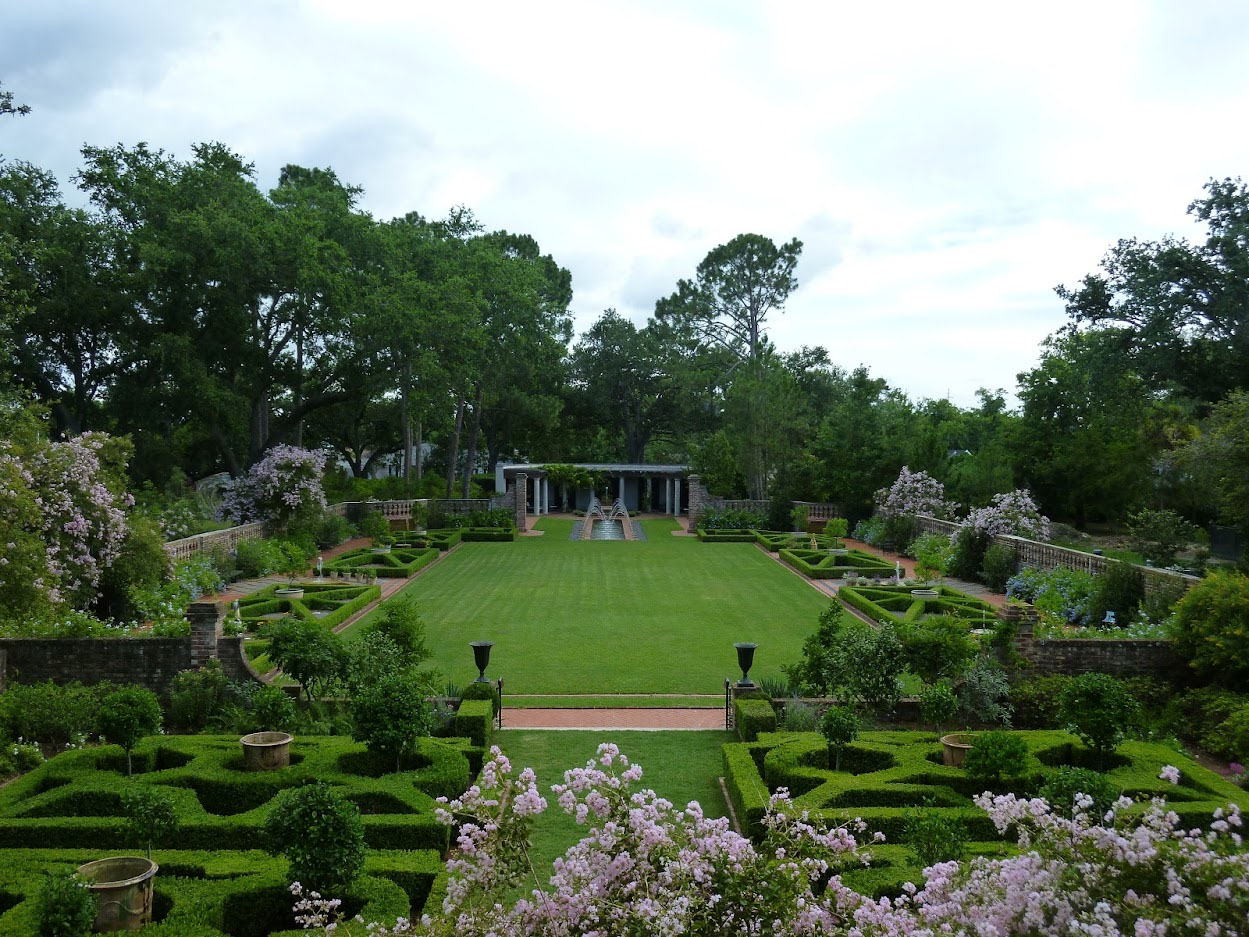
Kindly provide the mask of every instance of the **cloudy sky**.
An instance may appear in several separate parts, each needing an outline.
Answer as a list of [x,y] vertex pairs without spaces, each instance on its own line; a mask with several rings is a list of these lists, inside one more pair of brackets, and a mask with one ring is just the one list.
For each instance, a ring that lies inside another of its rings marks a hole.
[[821,343],[844,368],[862,364],[913,395],[971,403],[978,386],[1014,388],[1016,373],[1036,363],[1038,342],[1065,321],[1052,287],[1089,273],[1118,237],[1200,234],[1184,212],[1209,177],[1249,175],[1249,3],[1188,0],[1009,3],[679,2],[580,3],[272,2],[81,2],[0,0],[0,80],[36,113],[0,125],[0,153],[54,170],[68,185],[82,143],[148,142],[186,157],[192,141],[221,140],[251,160],[267,189],[284,163],[327,166],[365,189],[364,207],[383,218],[413,210],[434,216],[465,203],[490,227],[529,232],[573,274],[578,330],[612,306],[640,323],[710,249],[743,231],[804,240],[798,290],[769,332],[781,349]]

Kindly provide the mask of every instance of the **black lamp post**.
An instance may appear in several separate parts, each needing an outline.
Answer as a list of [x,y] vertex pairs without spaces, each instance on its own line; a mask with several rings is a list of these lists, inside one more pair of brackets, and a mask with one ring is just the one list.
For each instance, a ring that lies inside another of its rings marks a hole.
[[473,649],[475,664],[479,670],[479,676],[472,682],[477,683],[485,683],[489,682],[485,676],[485,672],[488,666],[491,652],[494,642],[490,641],[474,641],[469,644]]
[[743,642],[734,644],[737,651],[738,665],[742,672],[742,678],[736,685],[740,688],[752,688],[756,685],[748,679],[748,672],[753,664],[754,653],[759,645],[755,643]]

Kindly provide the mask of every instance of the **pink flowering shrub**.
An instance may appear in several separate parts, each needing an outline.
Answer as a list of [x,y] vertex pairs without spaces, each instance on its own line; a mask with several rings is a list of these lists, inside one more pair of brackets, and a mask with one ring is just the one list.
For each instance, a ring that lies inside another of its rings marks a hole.
[[[983,794],[976,801],[1003,834],[1014,829],[1022,854],[934,864],[896,900],[870,898],[844,886],[835,871],[853,861],[871,862],[846,828],[821,829],[779,792],[771,798],[764,841],[757,845],[731,831],[727,820],[707,818],[695,802],[680,810],[650,791],[631,792],[643,773],[612,745],[601,745],[597,757],[552,788],[562,809],[590,828],[587,836],[556,862],[547,887],[542,889],[528,854],[529,824],[547,805],[529,768],[514,779],[509,761],[494,747],[477,784],[438,810],[442,822],[460,824],[446,899],[418,922],[398,921],[394,926],[368,925],[369,934],[487,935],[680,934],[854,935],[858,937],[931,937],[942,934],[993,937],[1093,934],[1105,937],[1161,937],[1164,933],[1242,937],[1249,933],[1249,858],[1241,837],[1242,817],[1234,806],[1216,812],[1209,830],[1184,830],[1160,798],[1139,812],[1123,797],[1101,818],[1087,815],[1093,799],[1078,794],[1071,820],[1055,812],[1042,800]],[[318,897],[311,905],[298,890],[302,920],[331,932],[337,925],[332,902]],[[505,891],[527,880],[535,885],[529,895],[509,903]],[[1175,783],[1179,772],[1169,767],[1160,776]]]
[[949,518],[958,510],[958,503],[946,500],[944,487],[942,483],[925,472],[911,472],[907,466],[903,466],[898,477],[890,487],[878,490],[875,495],[877,513],[885,517],[904,515],[924,515],[940,518]]
[[243,475],[235,479],[223,498],[222,515],[239,523],[259,521],[283,527],[294,518],[324,510],[326,503],[322,482],[327,456],[325,452],[309,450],[287,445],[280,445],[272,448]]
[[85,609],[93,602],[102,572],[118,558],[127,530],[125,511],[134,501],[125,491],[124,469],[129,450],[127,442],[98,433],[88,433],[65,441],[27,440],[22,445],[9,440],[0,441],[0,606],[4,617],[13,620],[44,619],[68,610]]
[[[984,535],[1009,535],[1044,541],[1050,537],[1050,520],[1044,516],[1028,491],[1019,489],[1011,492],[995,495],[989,505],[972,510],[963,521],[960,529],[969,529]],[[950,537],[953,541],[957,536],[957,531]]]

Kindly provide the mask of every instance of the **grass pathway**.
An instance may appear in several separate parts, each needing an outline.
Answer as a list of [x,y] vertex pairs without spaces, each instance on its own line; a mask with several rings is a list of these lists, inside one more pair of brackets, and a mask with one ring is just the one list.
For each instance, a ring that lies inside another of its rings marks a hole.
[[[813,631],[819,614],[829,601],[751,544],[704,544],[693,538],[670,536],[678,523],[661,519],[644,520],[648,541],[568,541],[573,521],[546,517],[540,523],[545,535],[506,543],[467,543],[405,588],[401,594],[415,598],[425,619],[433,666],[460,684],[474,678],[469,641],[495,641],[489,675],[505,678],[505,694],[718,694],[727,675],[736,679],[734,641],[754,641],[760,645],[752,677],[780,676],[780,666],[798,660],[803,639]],[[357,625],[343,634],[349,640],[360,631]]]
[[645,732],[621,730],[570,731],[506,730],[496,733],[496,742],[508,756],[516,774],[525,767],[535,768],[539,789],[548,802],[548,810],[536,819],[533,838],[534,863],[540,874],[551,867],[551,863],[584,835],[584,829],[560,809],[549,786],[562,781],[565,769],[582,766],[594,756],[599,742],[614,742],[630,759],[643,765],[643,777],[634,789],[652,789],[681,808],[693,799],[699,802],[707,816],[720,817],[728,814],[718,779],[723,773],[722,744],[737,740],[731,733],[716,731]]

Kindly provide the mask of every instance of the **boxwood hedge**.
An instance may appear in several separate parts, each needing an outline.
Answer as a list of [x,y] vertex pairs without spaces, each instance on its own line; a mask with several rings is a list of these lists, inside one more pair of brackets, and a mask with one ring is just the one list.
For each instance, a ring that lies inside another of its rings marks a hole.
[[[754,743],[732,743],[724,746],[725,783],[742,828],[755,840],[762,836],[761,822],[769,795],[781,787],[789,789],[797,805],[829,823],[847,824],[861,817],[870,832],[881,831],[890,844],[903,840],[907,813],[919,807],[940,810],[961,825],[971,853],[997,851],[1004,847],[990,820],[971,800],[988,786],[969,777],[962,769],[943,766],[938,737],[923,732],[866,732],[842,753],[843,771],[832,772],[828,742],[817,733],[762,733]],[[1209,824],[1214,810],[1234,802],[1249,810],[1249,794],[1174,750],[1153,743],[1129,742],[1121,746],[1108,776],[1126,795],[1142,801],[1162,795],[1189,827]],[[1025,777],[992,790],[1034,796],[1061,765],[1088,767],[1095,756],[1067,732],[1031,731],[1018,733],[1029,749]],[[884,853],[876,872],[859,885],[877,893],[896,893],[904,881],[919,881],[919,870],[899,853]],[[1157,776],[1168,763],[1181,769],[1180,783],[1174,787]]]
[[845,585],[837,593],[842,602],[860,611],[879,623],[908,623],[918,621],[923,615],[948,615],[973,621],[986,620],[988,628],[996,625],[998,618],[996,608],[988,603],[947,586],[930,587],[939,594],[934,598],[912,596],[910,586],[855,586]]
[[374,553],[371,548],[361,548],[345,552],[323,566],[326,571],[341,573],[361,573],[382,578],[409,578],[435,558],[438,551],[430,547],[394,547],[387,553]]
[[239,614],[248,630],[257,630],[269,620],[269,616],[282,613],[305,620],[318,622],[332,629],[380,597],[380,589],[376,586],[332,582],[321,584],[303,584],[304,596],[300,599],[278,598],[275,593],[280,586],[269,587],[239,600]]
[[366,842],[374,849],[446,849],[449,833],[433,816],[433,798],[461,794],[470,781],[470,753],[462,741],[422,739],[400,773],[390,773],[394,764],[369,753],[363,745],[335,735],[295,739],[290,768],[269,772],[243,771],[240,742],[232,736],[174,736],[147,738],[132,752],[136,775],[126,780],[124,753],[116,746],[82,749],[60,755],[0,790],[0,842],[12,846],[121,848],[130,845],[125,837],[120,794],[125,785],[159,785],[173,796],[179,820],[178,844],[195,849],[245,849],[255,845],[276,793],[317,777],[341,789],[364,813]]
[[[154,882],[154,922],[142,930],[149,937],[264,937],[271,934],[305,934],[294,922],[285,861],[256,850],[155,850],[152,857],[160,868]],[[440,902],[447,876],[439,853],[431,850],[374,852],[367,856],[364,873],[342,898],[348,917],[358,913],[367,921],[393,922],[397,917],[417,918],[429,901]],[[29,937],[39,931],[34,897],[46,872],[72,868],[101,857],[101,849],[31,849],[0,849],[0,937]]]
[[871,578],[885,578],[895,574],[895,563],[859,550],[849,550],[845,553],[834,554],[823,550],[811,550],[807,548],[781,548],[778,555],[783,561],[811,578],[818,579],[837,579],[849,576],[861,576]]

